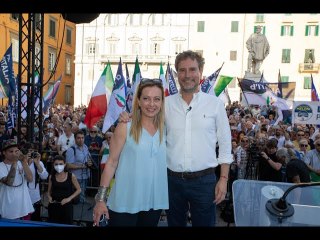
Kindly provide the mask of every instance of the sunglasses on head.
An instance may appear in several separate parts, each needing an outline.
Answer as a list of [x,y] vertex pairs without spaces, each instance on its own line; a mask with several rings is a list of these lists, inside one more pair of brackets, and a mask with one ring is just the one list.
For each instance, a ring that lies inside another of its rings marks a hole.
[[140,83],[143,84],[151,83],[158,84],[162,84],[162,80],[157,78],[152,79],[148,78],[142,78],[141,80],[140,78]]

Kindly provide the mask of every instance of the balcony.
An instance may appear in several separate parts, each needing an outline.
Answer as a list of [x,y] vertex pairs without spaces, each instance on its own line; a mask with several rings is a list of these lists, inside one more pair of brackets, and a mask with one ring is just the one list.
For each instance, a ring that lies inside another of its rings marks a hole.
[[320,64],[316,63],[300,63],[299,66],[299,72],[302,73],[319,73],[319,66]]

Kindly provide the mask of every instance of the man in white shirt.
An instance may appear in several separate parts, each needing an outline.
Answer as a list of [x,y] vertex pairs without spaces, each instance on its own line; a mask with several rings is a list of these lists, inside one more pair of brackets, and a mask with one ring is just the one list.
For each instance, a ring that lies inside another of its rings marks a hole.
[[[168,182],[169,194],[168,226],[187,226],[187,212],[190,211],[193,226],[215,226],[216,205],[224,200],[227,191],[227,187],[229,168],[233,160],[231,152],[231,134],[227,116],[223,102],[215,96],[204,93],[199,90],[199,85],[203,70],[204,60],[198,53],[191,51],[186,51],[177,55],[175,65],[178,75],[178,79],[180,86],[180,93],[165,98],[166,108],[167,148]],[[215,169],[219,165],[221,165],[220,178],[216,180]],[[216,157],[216,142],[218,142],[219,148],[219,157]]]
[[0,162],[0,214],[2,218],[13,219],[17,219],[22,218],[28,216],[28,214],[33,212],[34,210],[28,190],[27,183],[33,181],[32,173],[29,167],[28,162],[27,155],[24,155],[21,153],[15,140],[9,139],[11,140],[4,141],[2,145],[2,152],[4,156],[3,162]]

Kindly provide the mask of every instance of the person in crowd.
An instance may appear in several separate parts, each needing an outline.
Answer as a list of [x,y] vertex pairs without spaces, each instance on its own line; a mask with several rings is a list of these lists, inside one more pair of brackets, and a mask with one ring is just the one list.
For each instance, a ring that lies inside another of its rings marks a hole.
[[[92,161],[94,161],[95,165],[95,166],[99,166],[99,154],[102,144],[103,139],[98,135],[99,131],[99,129],[97,126],[93,126],[90,130],[89,128],[89,134],[85,136],[84,141],[85,145],[88,146],[89,151],[92,157]],[[101,173],[99,168],[96,168],[91,170],[91,177],[92,181],[91,183],[93,187],[98,187]]]
[[283,148],[279,148],[276,153],[276,155],[280,162],[285,162],[286,164],[286,176],[287,182],[294,183],[305,183],[310,182],[310,178],[309,169],[305,162],[301,161],[296,155],[295,151],[292,149]]
[[10,139],[3,142],[2,148],[3,158],[3,162],[0,162],[0,214],[2,218],[13,219],[22,219],[26,218],[30,213],[34,212],[34,210],[31,199],[29,193],[27,184],[33,181],[32,173],[30,168],[28,164],[28,157],[19,150],[17,142],[12,139]]
[[279,162],[276,156],[278,142],[277,139],[273,138],[267,141],[265,150],[261,152],[260,156],[259,165],[258,164],[259,170],[259,180],[266,181],[282,182],[282,174],[281,169],[283,165],[283,164]]
[[87,188],[88,183],[88,179],[90,179],[90,169],[93,165],[92,157],[91,156],[87,146],[84,143],[84,134],[81,129],[79,131],[75,133],[75,144],[70,147],[66,152],[66,160],[68,168],[72,173],[74,173],[80,185],[81,189],[80,199],[80,203],[85,203],[86,201],[86,197],[85,193]]
[[60,135],[58,141],[57,146],[58,154],[61,155],[65,155],[65,153],[70,146],[74,145],[75,141],[74,135],[72,132],[72,124],[69,122],[65,122],[63,126],[64,131],[62,135]]
[[[6,133],[6,127],[4,122],[3,124],[0,120],[0,146],[2,146],[4,140],[5,141],[9,139],[9,137]],[[2,155],[0,152],[0,162],[3,161]]]
[[304,158],[304,162],[308,165],[310,171],[311,179],[312,181],[316,182],[320,182],[320,138],[314,141],[315,149],[311,150],[307,152]]
[[[186,226],[188,218],[188,211],[190,211],[192,220],[192,226],[214,226],[216,218],[216,205],[223,201],[226,195],[229,170],[231,164],[233,160],[231,152],[231,134],[227,116],[223,102],[215,96],[203,93],[199,90],[199,85],[203,70],[204,64],[204,58],[196,52],[188,50],[177,55],[175,62],[180,88],[180,93],[166,97],[166,121],[168,181],[169,197],[169,204],[170,208],[167,212],[168,226]],[[217,165],[221,165],[220,176],[217,180],[215,173]],[[123,121],[128,121],[128,114],[122,112]],[[216,142],[219,147],[219,157],[217,157],[216,150]],[[207,105],[214,105],[214,108],[208,108]]]
[[113,132],[107,131],[104,135],[104,139],[106,139],[102,142],[102,146],[100,150],[101,159],[100,166],[102,172],[104,168],[106,163],[109,156],[109,150],[111,138],[113,134]]
[[[164,119],[164,91],[161,79],[150,79],[146,78],[141,80],[133,101],[133,111],[132,122],[124,122],[118,123],[110,143],[110,154],[102,175],[99,189],[95,198],[96,202],[93,218],[95,224],[99,226],[99,219],[103,213],[109,220],[109,226],[157,226],[162,210],[169,208],[166,157],[166,141]],[[115,182],[111,190],[107,203],[108,210],[105,203],[107,190],[115,173]]]
[[80,186],[75,175],[72,173],[66,171],[66,162],[64,156],[58,155],[54,157],[53,163],[54,167],[51,175],[49,176],[48,189],[48,198],[49,202],[48,209],[48,221],[54,223],[69,224],[73,224],[73,209],[72,200],[80,194],[81,190]]
[[31,170],[33,179],[31,183],[27,183],[29,192],[33,206],[35,210],[30,216],[30,220],[35,221],[41,221],[41,210],[42,202],[41,204],[40,185],[40,178],[41,180],[45,180],[47,179],[49,174],[48,173],[42,161],[41,162],[41,157],[40,153],[38,153],[36,149],[37,143],[31,144],[27,142],[24,146],[25,149],[29,151],[27,155],[28,159],[28,163]]

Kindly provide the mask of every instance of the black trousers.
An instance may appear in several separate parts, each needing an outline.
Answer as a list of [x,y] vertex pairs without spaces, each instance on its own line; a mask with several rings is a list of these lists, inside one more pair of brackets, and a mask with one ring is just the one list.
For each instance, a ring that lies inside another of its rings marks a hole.
[[48,208],[48,222],[55,223],[65,224],[69,224],[72,225],[73,223],[73,205],[70,203],[64,204],[66,205],[61,205],[61,203],[49,203]]
[[148,211],[141,211],[137,213],[133,214],[127,213],[120,213],[109,210],[109,218],[110,216],[109,222],[109,226],[116,226],[114,227],[120,226],[120,227],[124,226],[128,226],[149,227],[157,227],[160,217],[162,210],[152,210],[152,209]]
[[39,201],[33,204],[33,206],[35,210],[32,214],[31,216],[31,220],[34,221],[41,221],[41,208],[42,204],[40,199]]

